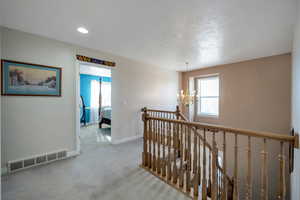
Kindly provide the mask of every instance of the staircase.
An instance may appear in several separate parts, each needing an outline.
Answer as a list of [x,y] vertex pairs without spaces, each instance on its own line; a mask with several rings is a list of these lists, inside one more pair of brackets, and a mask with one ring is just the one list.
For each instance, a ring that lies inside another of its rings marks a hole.
[[[176,111],[167,111],[142,108],[142,117],[144,124],[144,138],[142,158],[142,163],[141,167],[171,186],[193,199],[231,200],[244,199],[254,199],[253,194],[253,175],[252,162],[253,158],[252,147],[252,142],[255,137],[262,141],[261,158],[261,182],[259,187],[260,195],[260,199],[267,200],[269,196],[268,150],[267,146],[270,141],[276,141],[280,152],[278,156],[278,162],[279,168],[278,175],[278,191],[276,195],[277,199],[286,199],[286,157],[285,148],[289,147],[289,167],[291,172],[293,167],[292,156],[294,148],[299,148],[299,136],[294,134],[290,136],[271,133],[258,132],[193,122],[189,122],[177,107]],[[241,184],[239,177],[239,163],[238,154],[240,153],[238,141],[240,137],[247,137],[247,143],[245,161],[247,162],[246,177],[245,183]],[[233,147],[233,160],[226,158],[228,149]],[[235,144],[230,148],[227,144],[229,139]],[[234,164],[232,169],[227,166],[228,161]],[[244,190],[241,190],[241,185],[245,185]],[[233,172],[231,177],[229,171]]]

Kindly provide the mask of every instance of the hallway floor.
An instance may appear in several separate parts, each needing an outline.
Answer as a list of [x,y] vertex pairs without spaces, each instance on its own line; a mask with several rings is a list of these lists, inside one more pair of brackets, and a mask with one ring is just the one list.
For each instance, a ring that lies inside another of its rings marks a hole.
[[9,176],[2,177],[2,200],[142,200],[160,200],[189,199],[181,193],[161,181],[139,167],[142,147],[142,139],[117,145],[112,145],[108,143],[100,145],[94,143],[84,150],[80,156],[46,165],[19,172]]
[[98,128],[98,124],[94,124],[96,125],[91,125],[85,126],[80,128],[80,133],[81,151],[83,152],[91,150],[89,149],[92,148],[96,148],[104,144],[111,144],[111,127],[107,125],[104,124],[102,128],[100,129]]

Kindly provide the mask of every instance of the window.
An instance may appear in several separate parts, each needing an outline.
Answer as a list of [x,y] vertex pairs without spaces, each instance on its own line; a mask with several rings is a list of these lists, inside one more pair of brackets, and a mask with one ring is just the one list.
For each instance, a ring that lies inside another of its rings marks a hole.
[[[102,103],[102,107],[110,107],[111,105],[111,83],[109,82],[102,82],[101,87]],[[100,85],[99,81],[95,80],[92,80],[91,85],[91,107],[94,108],[99,108],[99,101]]]
[[[92,80],[91,83],[91,90],[90,109],[90,121],[91,123],[95,123],[99,121],[99,104],[100,86],[100,82],[96,80]],[[102,101],[101,103],[102,107],[110,107],[111,105],[111,83],[109,82],[102,82],[101,85],[101,91]]]
[[196,89],[198,93],[197,98],[198,96],[198,100],[196,105],[197,107],[197,115],[219,116],[219,76],[215,75],[212,76],[202,77],[196,79]]
[[102,82],[102,88],[101,86],[102,96],[102,107],[111,107],[111,83],[109,82]]

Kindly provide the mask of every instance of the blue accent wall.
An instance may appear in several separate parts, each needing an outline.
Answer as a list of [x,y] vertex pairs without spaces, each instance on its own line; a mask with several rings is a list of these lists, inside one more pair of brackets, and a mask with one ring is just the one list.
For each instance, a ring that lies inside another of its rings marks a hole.
[[[102,79],[102,81],[105,82],[111,82],[111,77],[105,77],[90,75],[84,74],[80,74],[80,95],[83,97],[84,101],[86,107],[90,107],[91,95],[91,82],[92,80],[96,80],[99,81],[101,77]],[[90,121],[90,110],[88,109],[86,109],[86,118],[88,124]]]

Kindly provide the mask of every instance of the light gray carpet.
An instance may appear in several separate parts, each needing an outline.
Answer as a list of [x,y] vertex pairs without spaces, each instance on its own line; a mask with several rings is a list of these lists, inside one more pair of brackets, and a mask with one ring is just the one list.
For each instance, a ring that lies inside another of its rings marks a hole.
[[135,141],[118,145],[102,144],[100,145],[96,143],[82,148],[86,150],[81,155],[75,158],[57,162],[47,165],[16,173],[6,177],[2,177],[2,200],[128,200],[161,200],[188,199],[184,195],[138,167],[140,163],[142,144],[142,140]]
[[102,145],[103,144],[110,144],[111,142],[111,127],[104,124],[103,127],[104,128],[99,129],[98,126],[98,124],[95,125],[90,125],[85,127],[81,127],[80,131],[81,145],[81,151],[83,152],[90,151],[91,147],[92,149],[94,148]]

